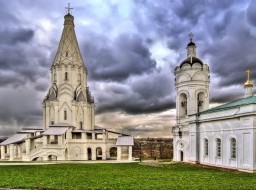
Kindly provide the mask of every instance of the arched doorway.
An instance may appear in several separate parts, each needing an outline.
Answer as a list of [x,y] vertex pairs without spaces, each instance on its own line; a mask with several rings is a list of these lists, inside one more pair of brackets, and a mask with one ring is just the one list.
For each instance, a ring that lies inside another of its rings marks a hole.
[[57,160],[57,156],[55,155],[49,155],[48,158],[49,161],[56,161]]
[[92,153],[91,148],[87,148],[87,152],[88,160],[92,160]]
[[96,159],[98,160],[102,160],[102,148],[98,147],[97,149],[96,147]]
[[112,160],[116,160],[117,158],[117,147],[112,147],[112,149],[111,147],[109,151],[110,153],[110,159]]
[[184,157],[183,152],[184,151],[180,151],[180,161],[183,161],[184,158],[182,157]]

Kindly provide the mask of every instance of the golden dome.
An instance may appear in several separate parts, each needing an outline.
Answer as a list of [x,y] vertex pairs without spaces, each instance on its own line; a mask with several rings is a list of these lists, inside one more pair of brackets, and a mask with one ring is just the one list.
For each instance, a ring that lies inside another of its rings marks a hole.
[[252,87],[253,85],[252,81],[246,81],[244,84],[245,87]]

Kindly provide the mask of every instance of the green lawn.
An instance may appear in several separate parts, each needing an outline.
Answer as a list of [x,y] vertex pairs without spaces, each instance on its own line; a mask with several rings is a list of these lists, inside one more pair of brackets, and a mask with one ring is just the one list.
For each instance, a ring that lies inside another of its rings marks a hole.
[[164,165],[157,167],[142,165],[135,163],[125,163],[121,164],[65,164],[43,165],[15,166],[0,166],[0,187],[24,188],[37,189],[65,189],[69,190],[74,189],[113,189],[117,190],[122,189],[153,189],[151,190],[160,189],[256,189],[256,174],[243,173],[231,171],[222,171],[211,168],[205,168],[201,166],[179,163]]

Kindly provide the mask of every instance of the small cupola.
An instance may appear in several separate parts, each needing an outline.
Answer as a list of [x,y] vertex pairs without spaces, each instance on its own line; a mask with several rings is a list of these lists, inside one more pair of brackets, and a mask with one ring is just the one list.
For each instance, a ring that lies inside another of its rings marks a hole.
[[250,79],[251,72],[248,68],[246,71],[246,75],[247,79],[245,83],[244,82],[245,93],[244,97],[248,97],[253,95],[253,83]]
[[191,33],[189,34],[190,40],[190,41],[187,46],[187,57],[196,57],[196,45],[193,41],[193,35],[194,37],[193,33]]
[[68,7],[64,7],[67,9],[67,13],[64,17],[64,21],[65,19],[64,24],[65,25],[74,25],[74,18],[71,14],[71,10],[74,9],[70,7],[70,3],[68,3]]
[[193,41],[193,35],[194,37],[193,33],[190,33],[189,35],[190,41],[187,45],[186,50],[187,48],[187,58],[183,61],[181,62],[180,67],[181,68],[184,66],[182,65],[188,64],[192,66],[194,63],[198,63],[202,66],[203,66],[203,62],[198,58],[196,56],[196,45]]

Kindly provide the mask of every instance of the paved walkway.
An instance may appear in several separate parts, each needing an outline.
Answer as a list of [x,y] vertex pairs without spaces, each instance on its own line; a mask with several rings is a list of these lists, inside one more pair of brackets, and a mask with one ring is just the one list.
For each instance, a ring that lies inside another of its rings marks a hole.
[[97,160],[95,161],[51,161],[39,162],[33,161],[35,162],[0,162],[0,166],[15,165],[39,165],[56,164],[87,164],[104,163],[134,163],[138,161],[126,161],[120,160],[122,161],[112,160]]

